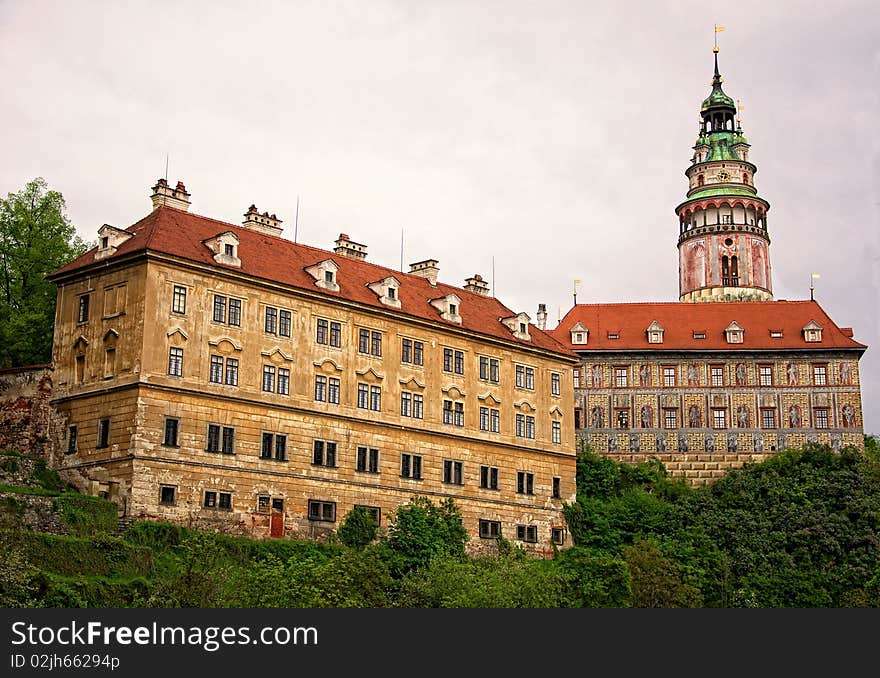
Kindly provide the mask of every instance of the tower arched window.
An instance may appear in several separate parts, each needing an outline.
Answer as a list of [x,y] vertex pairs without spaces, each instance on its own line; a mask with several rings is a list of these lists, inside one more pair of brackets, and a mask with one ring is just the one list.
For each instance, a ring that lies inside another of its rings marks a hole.
[[730,276],[729,259],[727,255],[723,255],[721,260],[722,266],[722,286],[730,286]]
[[732,256],[730,262],[731,285],[738,286],[739,282],[738,269],[738,256]]
[[748,173],[743,173],[743,183],[748,186],[750,178]]
[[699,174],[697,180],[697,185],[699,186],[703,186],[704,184],[704,176],[703,174]]

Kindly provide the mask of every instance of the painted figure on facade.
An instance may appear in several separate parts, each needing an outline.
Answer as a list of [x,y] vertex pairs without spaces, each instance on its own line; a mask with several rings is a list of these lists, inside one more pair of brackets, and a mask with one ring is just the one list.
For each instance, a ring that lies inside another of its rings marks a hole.
[[715,438],[713,434],[709,434],[706,438],[705,445],[706,451],[713,452],[715,448]]
[[801,419],[800,408],[796,405],[792,405],[789,409],[789,424],[791,428],[799,428],[801,425]]
[[640,386],[645,387],[650,386],[650,369],[648,365],[645,364],[640,367],[639,372],[640,382]]
[[737,409],[737,423],[738,427],[743,428],[748,428],[749,424],[749,413],[748,408],[744,405],[740,405]]
[[846,385],[850,385],[852,382],[852,377],[850,364],[847,362],[841,362],[839,368],[839,380],[840,384]]
[[592,386],[599,388],[602,386],[602,369],[601,365],[594,365],[592,369]]
[[609,436],[608,442],[608,446],[609,452],[616,452],[618,447],[617,442],[617,435]]
[[701,424],[701,416],[699,407],[696,405],[692,405],[689,407],[688,418],[688,423],[689,427],[694,428],[698,428]]
[[641,409],[641,422],[642,428],[651,428],[653,423],[653,414],[651,406],[647,405],[643,405]]
[[842,410],[843,422],[844,427],[849,428],[855,427],[855,415],[854,408],[849,404],[845,404]]
[[630,434],[630,450],[633,452],[640,452],[640,436],[637,434]]
[[764,452],[764,439],[763,435],[759,434],[753,434],[753,446],[756,452]]
[[736,434],[728,434],[728,451],[732,453],[737,452],[738,442]]
[[788,385],[791,386],[797,385],[798,381],[798,374],[796,365],[793,363],[788,363],[787,369],[787,373]]
[[736,383],[737,386],[745,386],[746,382],[746,371],[744,363],[739,363],[736,367],[735,373]]
[[667,447],[665,434],[658,434],[656,437],[656,449],[661,452],[665,452]]
[[696,364],[690,363],[687,368],[687,372],[688,384],[691,386],[699,386],[699,373]]
[[599,406],[595,406],[591,412],[591,416],[592,424],[593,428],[603,428],[603,409]]
[[685,452],[689,450],[687,435],[681,432],[678,437],[678,447],[679,451]]

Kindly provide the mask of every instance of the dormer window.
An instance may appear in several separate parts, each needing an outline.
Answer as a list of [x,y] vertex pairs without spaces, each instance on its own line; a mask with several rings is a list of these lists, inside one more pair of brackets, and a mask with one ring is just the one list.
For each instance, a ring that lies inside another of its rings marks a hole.
[[773,338],[782,338],[783,334],[782,330],[770,330],[770,337]]
[[98,241],[99,245],[94,254],[94,259],[99,260],[111,256],[117,252],[119,246],[134,235],[130,232],[114,227],[108,224],[104,224],[98,231]]
[[369,284],[366,286],[377,295],[382,304],[396,308],[401,308],[401,304],[398,293],[398,290],[401,284],[399,280],[392,276],[386,278]]
[[699,332],[695,331],[694,333],[693,331],[693,338],[699,340],[705,339],[707,337],[706,336],[705,332]]
[[729,344],[736,344],[743,343],[744,337],[744,328],[739,325],[736,321],[733,321],[725,330],[726,339]]
[[336,276],[339,268],[337,264],[331,259],[327,259],[306,268],[305,270],[315,281],[315,285],[328,291],[339,292],[338,280]]
[[204,243],[213,253],[213,258],[217,263],[237,267],[241,267],[241,261],[238,254],[239,237],[231,231],[228,231],[217,235],[210,239],[204,241]]
[[618,340],[619,338],[619,333],[615,333],[609,332],[606,337],[610,340]]
[[589,330],[580,322],[578,322],[570,329],[571,343],[575,345],[584,345],[588,343]]
[[655,319],[649,326],[646,331],[647,333],[648,343],[653,344],[662,344],[663,342],[664,329]]
[[429,300],[429,302],[440,314],[443,319],[454,323],[461,324],[462,320],[459,311],[461,300],[456,294],[450,293],[443,297]]
[[812,320],[802,329],[805,342],[812,343],[817,343],[822,341],[822,335],[823,329],[819,324]]
[[499,319],[513,334],[515,338],[526,341],[530,341],[531,339],[528,326],[530,319],[526,313],[520,313],[515,316]]

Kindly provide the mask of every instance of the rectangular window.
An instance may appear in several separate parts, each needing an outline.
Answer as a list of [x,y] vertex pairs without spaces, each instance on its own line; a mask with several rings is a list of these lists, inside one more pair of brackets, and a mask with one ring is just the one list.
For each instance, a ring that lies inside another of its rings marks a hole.
[[551,373],[551,395],[559,396],[561,392],[560,380],[561,380],[560,374],[556,373]]
[[326,393],[327,391],[327,378],[323,375],[316,375],[315,380],[315,395],[314,399],[317,401],[326,401],[327,397]]
[[314,521],[335,522],[336,518],[336,502],[309,499],[308,504],[308,519]]
[[813,367],[814,385],[821,386],[827,385],[827,367],[823,365],[817,365]]
[[110,422],[110,418],[101,418],[98,423],[97,443],[96,448],[105,448],[109,446]]
[[450,484],[463,485],[463,464],[461,461],[447,460],[443,460],[443,482]]
[[824,408],[818,408],[814,410],[816,426],[817,429],[828,429],[828,410]]
[[85,375],[85,355],[77,355],[75,359],[75,377],[76,383],[84,383]]
[[518,388],[524,388],[525,379],[524,374],[525,374],[525,370],[524,366],[520,365],[515,365],[515,386]]
[[274,443],[274,434],[267,432],[263,432],[261,439],[261,459],[271,459],[273,455]]
[[557,421],[553,421],[551,427],[552,439],[552,443],[556,445],[561,445],[561,423]]
[[726,411],[723,409],[715,409],[712,411],[713,417],[713,428],[718,429],[722,429],[726,428]]
[[282,434],[275,434],[275,453],[274,457],[276,461],[286,461],[286,450],[287,436]]
[[489,363],[489,381],[493,383],[498,383],[500,380],[500,361],[494,358],[490,358]]
[[529,543],[537,543],[537,526],[531,525],[517,525],[517,540]]
[[534,494],[534,474],[530,472],[518,471],[517,474],[517,493],[530,495]]
[[229,301],[228,320],[228,324],[232,326],[240,326],[241,322],[241,300],[230,298]]
[[711,384],[713,387],[724,386],[723,366],[711,366],[710,369],[711,380]]
[[257,499],[257,512],[259,513],[268,514],[270,511],[270,501],[271,497],[268,495],[259,495]]
[[163,445],[171,447],[178,447],[179,445],[178,439],[179,435],[179,419],[166,416],[164,424],[164,434]]
[[206,491],[204,495],[204,499],[203,506],[206,508],[216,508],[217,504],[217,492],[213,491]]
[[411,339],[403,338],[401,344],[401,363],[411,364],[413,361],[412,351],[413,347],[413,342]]
[[772,386],[773,384],[772,366],[768,365],[760,365],[759,368],[759,378],[761,386]]
[[68,438],[67,454],[72,454],[77,452],[78,434],[78,425],[72,425],[69,427]]
[[534,386],[535,369],[527,366],[525,369],[525,388],[530,390],[534,390],[535,384]]
[[488,380],[489,376],[489,361],[488,357],[480,356],[479,359],[479,378],[482,380]]
[[524,437],[525,433],[525,415],[517,412],[515,419],[516,424],[515,429],[515,433],[517,437]]
[[317,466],[336,467],[336,451],[337,447],[336,442],[319,440],[313,440],[313,457],[312,464]]
[[580,388],[580,368],[573,368],[573,386],[575,389]]
[[413,394],[413,418],[423,419],[423,396],[420,394]]
[[770,408],[761,410],[762,418],[762,427],[766,429],[771,429],[776,428],[776,422],[775,409],[768,409]]
[[500,411],[494,408],[490,408],[490,432],[497,433],[500,431]]
[[381,357],[382,353],[382,337],[381,332],[377,331],[372,331],[371,336],[370,353],[374,356]]
[[340,378],[329,377],[328,382],[328,402],[332,404],[340,404]]
[[111,348],[107,348],[105,352],[104,377],[107,378],[114,376],[116,371],[116,352],[115,347]]
[[463,351],[456,350],[454,353],[454,373],[460,375],[464,375],[464,355]]
[[338,348],[341,347],[341,323],[337,322],[330,322],[329,345],[332,347]]
[[172,312],[178,314],[185,314],[186,310],[186,300],[187,290],[184,286],[174,285],[173,288]]
[[489,407],[479,407],[479,425],[481,431],[489,431]]
[[175,347],[170,347],[169,352],[168,375],[181,377],[183,369],[183,348]]
[[160,485],[160,504],[165,505],[174,505],[176,498],[176,487],[169,485]]
[[221,429],[220,425],[214,424],[208,424],[206,443],[206,451],[215,453],[220,451],[220,437]]
[[404,391],[401,394],[401,416],[412,417],[412,393]]
[[277,393],[284,395],[289,395],[290,370],[287,368],[282,368],[278,367],[277,386]]
[[230,511],[232,507],[232,494],[227,492],[218,492],[218,509],[223,510]]
[[619,388],[628,386],[628,368],[624,367],[615,367],[614,370],[615,387],[619,387]]
[[77,323],[84,323],[88,321],[89,317],[90,295],[86,294],[79,297],[77,315]]
[[561,477],[552,477],[552,498],[561,498]]
[[453,404],[451,400],[443,400],[443,424],[452,424],[453,416]]
[[[370,514],[375,521],[377,526],[381,524],[381,508],[373,506],[368,506],[355,504],[354,508],[363,510]],[[389,288],[389,293],[393,292],[393,288]]]
[[211,355],[210,360],[210,365],[209,380],[213,383],[222,383],[223,369],[224,361],[222,356]]
[[239,370],[239,366],[238,359],[230,358],[226,358],[225,385],[238,386]]
[[484,489],[490,489],[495,490],[499,489],[498,476],[498,468],[489,466],[481,466],[480,474],[480,487]]
[[479,520],[479,537],[485,539],[498,539],[501,535],[501,525],[500,521],[483,520]]
[[531,415],[525,415],[525,437],[529,439],[535,439],[535,417]]
[[629,429],[629,410],[620,409],[615,411],[616,417],[617,429]]
[[277,308],[267,306],[265,310],[264,332],[271,334],[277,334]]
[[419,455],[404,453],[401,456],[401,477],[417,480],[422,480],[422,457]]
[[381,386],[374,385],[370,387],[370,409],[373,411],[381,411]]
[[663,415],[664,413],[664,428],[668,430],[677,428],[677,410],[671,409],[665,409]]
[[289,337],[291,336],[291,312],[288,310],[279,310],[279,320],[278,333],[280,336]]
[[263,366],[262,389],[265,392],[274,392],[275,388],[275,373],[276,371],[274,366],[265,365]]
[[316,327],[316,343],[325,345],[328,344],[328,321],[324,319],[318,319]]
[[563,545],[565,542],[565,531],[561,528],[551,528],[551,540],[553,544],[558,545]]
[[357,407],[361,409],[368,409],[369,401],[369,385],[362,383],[357,383]]
[[214,295],[213,312],[213,322],[225,323],[226,319],[227,297],[220,295]]
[[676,387],[676,367],[663,367],[663,383],[664,387]]
[[464,403],[460,402],[454,402],[454,413],[453,422],[455,426],[460,427],[464,427]]
[[453,372],[453,350],[449,348],[443,348],[443,372]]
[[413,365],[423,366],[424,360],[424,346],[423,342],[419,341],[413,341]]
[[365,354],[369,353],[370,341],[370,334],[369,330],[365,329],[359,329],[359,336],[358,351]]
[[379,473],[379,449],[369,448],[362,446],[358,446],[356,458],[356,470],[362,472]]
[[225,426],[222,429],[222,445],[221,452],[224,454],[234,454],[234,428]]

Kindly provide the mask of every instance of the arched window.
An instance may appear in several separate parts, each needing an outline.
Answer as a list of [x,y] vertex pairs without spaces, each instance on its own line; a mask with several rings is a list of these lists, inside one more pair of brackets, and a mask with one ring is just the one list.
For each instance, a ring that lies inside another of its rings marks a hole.
[[704,176],[703,174],[699,174],[697,180],[697,185],[699,186],[703,186],[704,184]]
[[731,282],[733,286],[738,286],[739,282],[738,269],[738,256],[732,256],[730,263]]
[[749,174],[744,172],[743,175],[743,183],[747,185],[749,184]]
[[727,255],[722,256],[722,286],[729,286],[730,282],[729,259]]

